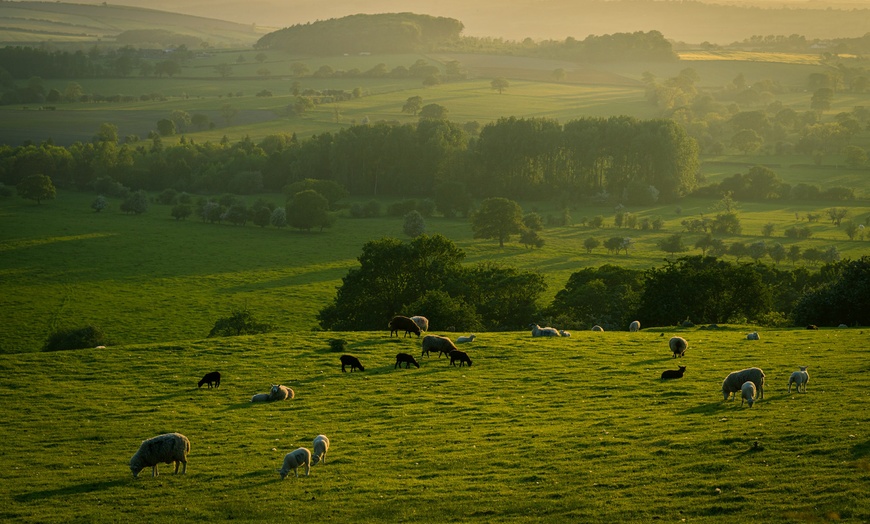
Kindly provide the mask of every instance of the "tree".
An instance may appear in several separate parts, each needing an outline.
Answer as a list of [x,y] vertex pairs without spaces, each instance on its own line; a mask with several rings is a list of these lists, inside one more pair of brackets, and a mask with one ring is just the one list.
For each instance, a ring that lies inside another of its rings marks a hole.
[[161,78],[164,74],[170,77],[170,78],[181,71],[181,66],[177,61],[173,60],[166,60],[157,64],[154,68],[154,72],[157,76]]
[[660,249],[668,253],[673,254],[684,252],[688,250],[688,248],[684,243],[681,234],[676,233],[660,240],[657,244]]
[[444,216],[448,218],[452,218],[459,214],[463,216],[467,215],[472,206],[472,199],[463,183],[455,181],[445,181],[435,187],[435,205],[437,210]]
[[91,208],[98,212],[98,213],[107,207],[108,205],[107,201],[105,197],[99,194],[91,204]]
[[177,220],[177,221],[184,220],[192,214],[192,210],[190,205],[184,204],[177,204],[172,208],[171,212],[171,216]]
[[157,122],[157,126],[158,132],[161,136],[172,136],[176,134],[176,124],[170,119],[162,119]]
[[446,118],[448,112],[447,108],[439,104],[432,103],[434,104],[428,104],[424,106],[420,109],[420,119],[438,120],[442,120]]
[[843,150],[846,165],[852,169],[856,169],[862,167],[867,164],[868,158],[867,152],[860,147],[852,145],[848,145]]
[[847,208],[840,208],[834,207],[826,210],[826,213],[832,222],[838,227],[840,227],[842,220],[847,216],[849,212]]
[[510,86],[508,80],[502,77],[498,77],[491,81],[491,88],[499,92],[499,94],[502,94],[504,90]]
[[114,124],[108,123],[101,123],[99,130],[94,138],[95,142],[114,143],[118,143],[118,128]]
[[402,113],[412,113],[415,117],[422,107],[423,99],[419,96],[412,96],[407,99],[406,102],[402,108]]
[[523,225],[530,230],[539,231],[543,230],[543,220],[539,213],[534,212],[523,215]]
[[763,139],[756,131],[749,129],[745,129],[737,132],[731,139],[731,147],[736,149],[745,154],[758,150],[763,143]]
[[424,78],[422,82],[422,86],[429,87],[435,86],[441,84],[441,80],[440,75],[429,75]]
[[226,62],[223,62],[213,67],[215,71],[221,78],[226,78],[232,75],[233,71],[232,65]]
[[474,238],[489,239],[495,239],[499,241],[499,246],[503,248],[505,240],[509,240],[511,235],[520,233],[523,229],[523,216],[522,209],[517,202],[504,198],[497,197],[484,200],[481,204],[480,208],[471,215],[471,224]]
[[287,221],[289,225],[298,229],[309,231],[314,227],[320,227],[321,230],[332,225],[334,219],[329,213],[329,204],[326,198],[313,190],[306,190],[298,193],[293,196],[292,201],[288,203]]
[[293,62],[290,67],[292,74],[296,77],[302,77],[308,74],[310,71],[309,67],[305,64],[301,62]]
[[859,230],[859,225],[852,220],[848,220],[845,224],[844,230],[850,240],[854,240],[858,234]]
[[42,200],[54,199],[56,195],[56,189],[52,182],[51,178],[42,174],[34,174],[26,177],[19,182],[16,187],[19,196],[26,199],[35,200],[40,206]]
[[413,210],[404,215],[403,233],[411,237],[416,237],[425,233],[425,221],[422,215],[417,210]]
[[543,247],[545,243],[544,239],[540,238],[537,230],[531,229],[523,229],[520,234],[520,243],[521,243],[528,248],[531,249],[536,247],[539,248]]
[[257,322],[250,311],[245,308],[241,310],[233,310],[230,317],[225,317],[217,320],[208,335],[209,338],[219,336],[224,337],[266,333],[272,330],[272,326],[268,324]]
[[815,111],[825,111],[830,109],[834,93],[831,88],[824,87],[818,89],[813,93],[810,106]]
[[122,212],[136,214],[141,214],[147,211],[148,205],[148,200],[147,195],[142,189],[129,194],[120,205],[120,209]]
[[783,260],[786,258],[787,254],[785,247],[780,243],[774,243],[774,245],[769,248],[768,253],[771,258],[775,264],[779,264]]
[[287,218],[285,208],[280,207],[274,209],[271,214],[270,221],[273,226],[280,228],[287,226]]
[[600,244],[599,240],[593,237],[589,237],[585,239],[583,244],[587,251],[587,253],[591,253],[593,249],[597,248]]
[[768,249],[766,245],[763,241],[759,241],[751,244],[747,247],[747,253],[753,260],[758,261],[764,257],[768,254]]

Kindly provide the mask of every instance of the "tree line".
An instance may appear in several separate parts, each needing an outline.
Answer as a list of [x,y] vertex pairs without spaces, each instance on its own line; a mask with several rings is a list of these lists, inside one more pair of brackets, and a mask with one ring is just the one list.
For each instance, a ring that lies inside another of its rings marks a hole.
[[588,329],[597,323],[609,330],[625,330],[631,321],[638,320],[645,326],[670,326],[687,322],[696,324],[749,323],[772,326],[816,325],[825,326],[870,324],[870,257],[828,263],[815,273],[802,267],[784,269],[760,263],[736,263],[707,256],[684,257],[644,271],[609,265],[576,271],[547,307],[538,305],[546,286],[540,274],[487,262],[463,265],[465,253],[442,235],[422,235],[406,243],[390,237],[366,243],[359,258],[360,266],[347,272],[332,302],[317,315],[323,330],[380,330],[393,315],[424,315],[441,331],[451,326],[459,331],[520,329],[532,322],[544,322],[570,329]]

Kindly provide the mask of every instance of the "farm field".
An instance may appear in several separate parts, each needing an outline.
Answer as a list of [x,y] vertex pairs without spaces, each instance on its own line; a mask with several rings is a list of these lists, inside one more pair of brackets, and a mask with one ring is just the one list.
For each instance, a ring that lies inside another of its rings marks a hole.
[[[0,353],[38,351],[54,329],[94,324],[103,329],[113,344],[154,343],[205,337],[217,319],[228,316],[233,309],[248,308],[257,318],[281,331],[310,331],[317,328],[316,313],[332,300],[348,269],[355,267],[364,243],[387,236],[408,240],[402,231],[403,218],[351,219],[342,211],[333,229],[308,233],[284,229],[208,224],[194,218],[179,223],[170,216],[170,207],[152,204],[147,212],[135,217],[119,212],[119,201],[110,199],[110,208],[96,214],[89,206],[95,194],[60,192],[57,199],[38,205],[15,196],[0,201],[0,308],[4,313],[4,335],[0,341]],[[571,208],[572,226],[546,227],[541,233],[545,246],[531,251],[513,239],[501,249],[495,241],[474,239],[467,219],[427,218],[427,233],[442,233],[466,253],[466,263],[490,260],[544,274],[548,287],[540,305],[547,306],[572,273],[582,268],[611,264],[642,269],[664,265],[667,254],[656,246],[662,238],[684,230],[680,221],[711,212],[711,201],[689,200],[673,205],[626,209],[640,219],[661,217],[665,223],[661,231],[644,231],[615,228],[612,206]],[[824,221],[809,223],[803,218],[809,212],[821,214],[834,204],[746,204],[740,206],[743,235],[723,238],[727,242],[798,244],[803,249],[836,247],[843,257],[856,259],[870,252],[870,238],[850,240],[843,231]],[[628,236],[634,241],[628,254],[609,254],[601,246],[588,254],[582,242],[591,236],[602,240]],[[538,212],[544,219],[562,216],[553,203],[522,202],[525,212]],[[794,225],[812,229],[811,239],[796,241],[783,237],[785,229]],[[870,214],[870,205],[855,202],[848,217],[862,224]],[[600,214],[606,226],[598,230],[579,224]],[[772,237],[762,237],[762,228],[768,222],[776,224]],[[692,247],[699,235],[685,234],[685,243]],[[283,204],[281,195],[262,195],[264,199]],[[685,254],[701,254],[694,248]],[[258,197],[249,197],[249,205]]]
[[[865,329],[763,330],[759,341],[744,340],[749,326],[724,326],[718,330],[685,329],[629,332],[574,332],[570,338],[532,339],[528,332],[481,333],[467,349],[474,366],[457,368],[434,356],[420,359],[420,368],[393,369],[396,352],[420,353],[420,339],[389,339],[386,332],[322,333],[275,333],[261,336],[190,340],[52,353],[5,355],[0,361],[5,474],[0,477],[0,519],[19,522],[114,522],[119,520],[349,522],[651,522],[866,522],[870,517],[866,488],[870,475],[870,439],[866,406],[870,395],[867,334]],[[134,481],[127,463],[143,439],[172,430],[185,434],[192,443],[186,476],[174,476],[165,464],[156,479],[146,470]],[[737,401],[722,402],[721,381],[730,371],[755,366],[763,368],[768,378],[764,397],[751,409]],[[285,454],[310,442],[320,432],[332,440],[326,463],[313,467],[310,476],[280,480],[277,471]],[[329,339],[341,338],[366,367],[364,372],[342,373]],[[251,405],[249,398],[277,382],[295,389],[295,400]],[[788,376],[800,365],[810,366],[807,393],[787,393]],[[685,358],[672,359],[666,341],[676,333],[690,341]],[[197,379],[215,369],[224,375],[219,389],[196,389]],[[680,364],[688,367],[683,379],[661,382],[659,374]]]

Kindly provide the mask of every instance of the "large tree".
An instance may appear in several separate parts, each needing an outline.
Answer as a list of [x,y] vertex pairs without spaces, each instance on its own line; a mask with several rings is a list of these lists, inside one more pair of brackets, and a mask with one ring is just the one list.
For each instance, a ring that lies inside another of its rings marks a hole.
[[523,210],[517,202],[504,198],[496,197],[484,200],[481,204],[480,208],[471,215],[471,222],[474,238],[487,239],[495,239],[499,241],[499,246],[503,248],[505,240],[509,240],[511,235],[520,233],[523,229]]
[[56,190],[50,177],[40,174],[35,174],[26,177],[16,185],[19,196],[24,198],[37,201],[38,205],[43,200],[54,199],[56,195]]
[[298,229],[309,231],[314,227],[322,228],[331,226],[333,218],[329,213],[329,204],[326,198],[313,190],[305,190],[295,194],[287,206],[287,220],[289,225]]

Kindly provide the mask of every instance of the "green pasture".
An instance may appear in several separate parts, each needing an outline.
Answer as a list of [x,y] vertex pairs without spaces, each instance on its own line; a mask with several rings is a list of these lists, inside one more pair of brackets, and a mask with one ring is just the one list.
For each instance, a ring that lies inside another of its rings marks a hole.
[[[207,224],[195,218],[179,222],[170,217],[170,207],[153,204],[145,214],[133,216],[119,212],[120,201],[110,198],[110,208],[96,214],[89,206],[95,195],[60,191],[57,199],[38,205],[15,196],[0,200],[0,305],[5,333],[0,339],[0,353],[38,351],[53,330],[94,324],[104,330],[113,344],[155,343],[204,337],[219,318],[229,316],[232,310],[247,307],[259,321],[270,323],[279,331],[309,331],[317,328],[316,313],[332,300],[343,276],[354,266],[365,242],[388,236],[409,240],[402,232],[403,218],[352,219],[342,210],[333,229],[308,233],[285,229]],[[663,265],[668,255],[656,246],[662,238],[684,230],[680,223],[687,218],[713,214],[711,201],[687,200],[677,205],[660,205],[647,208],[627,208],[640,219],[662,217],[665,225],[661,231],[645,231],[615,228],[613,207],[571,207],[572,225],[543,229],[544,248],[530,250],[518,243],[516,237],[501,249],[495,241],[474,239],[467,219],[427,218],[427,233],[442,233],[465,251],[467,263],[491,260],[544,274],[548,287],[540,305],[546,306],[577,269],[610,264],[643,269]],[[842,204],[740,203],[743,235],[722,239],[728,244],[735,242],[797,243],[803,249],[836,247],[844,257],[857,258],[870,252],[870,236],[850,241],[844,232],[826,221],[806,223],[806,213],[823,214],[830,207]],[[633,238],[629,254],[608,254],[602,246],[587,254],[582,242],[591,236],[603,242],[612,237]],[[561,217],[562,210],[552,203],[522,202],[525,212],[538,212],[546,220]],[[808,226],[814,235],[808,240],[794,241],[784,237],[784,231],[793,225]],[[867,203],[853,203],[848,218],[864,224],[870,213]],[[605,228],[593,229],[579,224],[598,215],[604,216]],[[769,222],[775,225],[773,237],[762,237],[762,227]],[[700,235],[684,234],[684,242],[691,248]],[[261,195],[281,206],[281,195]],[[696,248],[685,254],[701,254]],[[257,198],[248,196],[249,206]]]
[[[478,334],[474,343],[466,345],[473,367],[451,367],[444,358],[422,358],[420,368],[393,369],[396,352],[420,353],[420,338],[390,339],[384,332],[288,333],[221,339],[199,339],[53,353],[5,355],[0,359],[4,472],[0,479],[0,518],[12,522],[222,521],[369,522],[866,522],[870,517],[866,488],[870,479],[870,441],[866,405],[870,399],[867,333],[862,329],[764,330],[759,341],[744,340],[751,326],[725,326],[718,331],[650,329],[639,332],[574,332],[570,338],[533,339],[527,331]],[[186,476],[173,476],[171,466],[160,465],[160,476],[153,479],[147,469],[134,481],[127,464],[143,439],[176,430],[192,441]],[[722,402],[721,381],[731,370],[760,366],[766,373],[765,396],[750,409],[738,400]],[[311,442],[321,432],[332,440],[326,463],[313,467],[310,476],[281,480],[277,472],[286,453]],[[329,339],[341,338],[366,367],[364,372],[342,373]],[[295,400],[252,405],[250,397],[277,382],[295,389]],[[788,376],[800,365],[810,366],[807,393],[787,393]],[[666,341],[673,335],[685,336],[690,345],[684,359],[672,359]],[[216,370],[223,375],[220,389],[196,389],[202,374]],[[662,370],[688,367],[683,379],[662,382]]]

